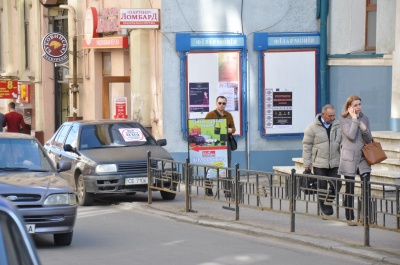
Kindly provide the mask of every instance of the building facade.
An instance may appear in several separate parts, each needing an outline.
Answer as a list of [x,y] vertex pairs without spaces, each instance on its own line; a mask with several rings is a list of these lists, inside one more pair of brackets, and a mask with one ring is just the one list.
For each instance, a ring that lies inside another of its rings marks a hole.
[[[175,1],[169,0],[116,0],[22,1],[2,1],[0,6],[1,40],[1,77],[5,80],[17,80],[30,85],[32,98],[31,102],[22,102],[18,99],[0,99],[0,112],[5,112],[8,101],[16,101],[20,111],[31,115],[32,132],[47,141],[61,123],[69,119],[125,118],[139,121],[152,131],[156,138],[166,138],[168,142],[167,148],[177,160],[182,161],[188,156],[187,121],[190,117],[188,109],[190,98],[187,94],[191,81],[205,84],[213,96],[219,91],[213,82],[202,82],[202,77],[196,78],[197,73],[207,75],[212,66],[195,68],[198,54],[212,55],[221,51],[239,55],[240,79],[235,81],[240,85],[238,117],[240,132],[238,139],[239,149],[234,152],[232,161],[244,168],[270,171],[274,165],[292,165],[292,157],[301,157],[301,135],[287,135],[283,128],[277,137],[266,137],[264,119],[265,111],[261,65],[264,56],[253,47],[260,33],[275,34],[307,34],[319,38],[320,42],[315,50],[317,58],[326,57],[326,71],[320,60],[316,62],[316,78],[317,90],[314,111],[303,114],[314,116],[325,102],[336,106],[338,116],[346,99],[350,94],[359,94],[363,100],[364,111],[371,119],[373,130],[388,130],[399,131],[400,125],[399,93],[400,87],[400,58],[398,54],[400,42],[400,7],[395,0],[334,0],[306,0],[302,1],[282,0],[259,1],[237,0],[202,1],[196,0]],[[56,64],[43,59],[42,40],[48,32],[61,32],[69,39],[69,61]],[[120,12],[125,9],[146,10],[159,10],[159,28],[122,28],[118,25]],[[182,37],[224,40],[230,35],[243,39],[244,48],[204,47],[190,52],[181,47]],[[297,101],[294,115],[303,115],[302,103]],[[214,109],[215,96],[210,98],[204,111]],[[122,116],[118,113],[121,101],[124,106]],[[325,39],[322,33],[324,26],[327,31]],[[322,77],[326,77],[326,84],[321,85]],[[308,122],[299,125],[306,128]]]

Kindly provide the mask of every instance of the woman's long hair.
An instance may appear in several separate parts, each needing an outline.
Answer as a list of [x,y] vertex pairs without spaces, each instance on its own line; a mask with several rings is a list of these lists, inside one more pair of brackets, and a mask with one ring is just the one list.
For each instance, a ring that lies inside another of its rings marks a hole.
[[361,98],[359,96],[355,95],[352,95],[348,97],[345,104],[343,109],[343,113],[340,115],[343,117],[347,117],[349,115],[348,108],[351,104],[352,102],[356,100],[360,100],[361,102]]

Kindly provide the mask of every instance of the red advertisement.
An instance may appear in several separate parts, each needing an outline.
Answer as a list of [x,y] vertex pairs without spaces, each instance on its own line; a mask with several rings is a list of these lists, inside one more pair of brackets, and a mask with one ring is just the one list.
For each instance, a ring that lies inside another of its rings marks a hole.
[[0,80],[0,99],[14,99],[18,98],[18,81],[16,80]]
[[122,97],[118,98],[114,98],[115,113],[114,118],[115,119],[126,119],[128,118],[127,113],[127,98],[125,97]]

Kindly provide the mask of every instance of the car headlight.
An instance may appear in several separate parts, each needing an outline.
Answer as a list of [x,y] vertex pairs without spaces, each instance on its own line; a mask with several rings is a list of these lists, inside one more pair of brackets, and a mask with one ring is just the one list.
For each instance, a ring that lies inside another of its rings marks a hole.
[[69,194],[55,194],[49,195],[46,199],[44,203],[45,206],[64,205],[76,205],[76,195],[73,193]]
[[117,165],[115,164],[104,164],[100,165],[97,165],[96,168],[96,173],[106,173],[117,172]]

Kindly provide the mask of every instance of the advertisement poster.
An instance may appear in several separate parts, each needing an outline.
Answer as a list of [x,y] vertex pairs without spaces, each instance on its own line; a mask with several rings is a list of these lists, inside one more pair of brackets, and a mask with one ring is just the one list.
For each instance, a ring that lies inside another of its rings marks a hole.
[[237,53],[219,53],[218,56],[219,79],[219,82],[238,82],[239,80],[239,54]]
[[189,108],[190,112],[196,112],[205,113],[209,112],[209,83],[203,82],[204,83],[199,82],[201,83],[189,83]]
[[[227,126],[226,119],[188,119],[188,125],[189,153],[190,163],[201,165],[206,165],[222,167],[228,167],[227,144]],[[209,178],[217,178],[217,169],[209,169],[204,177]],[[219,170],[219,177],[226,177],[226,170]]]
[[[223,96],[227,98],[227,104],[224,109],[230,112],[235,123],[236,130],[235,135],[241,136],[243,134],[242,127],[242,93],[241,53],[237,51],[233,52],[211,52],[195,52],[187,54],[187,68],[186,113],[181,114],[189,119],[196,119],[205,118],[207,113],[216,109],[216,100],[218,96]],[[186,126],[183,131],[187,130]]]
[[293,114],[293,92],[289,90],[285,89],[275,89],[267,88],[265,95],[265,118],[266,116],[265,125],[266,128],[292,128]]
[[115,112],[114,119],[126,119],[128,118],[127,113],[127,97],[117,97],[115,98],[114,99],[114,106]]
[[18,98],[18,81],[16,80],[0,80],[0,99],[14,99]]
[[218,91],[219,95],[224,95],[227,99],[227,105],[225,109],[228,111],[238,111],[239,106],[238,97],[238,83],[236,82],[220,82]]

